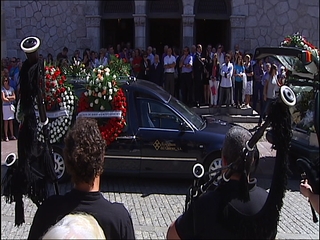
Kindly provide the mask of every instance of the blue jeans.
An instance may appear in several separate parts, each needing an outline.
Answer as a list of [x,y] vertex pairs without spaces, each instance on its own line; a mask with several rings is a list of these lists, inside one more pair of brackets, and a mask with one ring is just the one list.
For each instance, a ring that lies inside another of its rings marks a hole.
[[260,104],[260,112],[261,114],[264,108],[263,91],[264,87],[261,82],[262,81],[254,81],[253,98],[253,109],[257,111],[257,103],[259,98]]

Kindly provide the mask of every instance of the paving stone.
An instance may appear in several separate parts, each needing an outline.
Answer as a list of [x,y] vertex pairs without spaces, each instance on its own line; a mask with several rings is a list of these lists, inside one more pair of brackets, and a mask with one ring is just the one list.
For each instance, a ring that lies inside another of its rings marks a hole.
[[[112,177],[103,176],[101,182],[101,187],[103,195],[111,201],[121,201],[131,214],[137,239],[164,239],[169,225],[179,216],[184,212],[185,194],[192,181],[188,180],[147,179]],[[306,198],[301,195],[299,191],[299,180],[292,179],[288,179],[287,190],[283,202],[278,229],[277,239],[319,239],[319,224],[312,221],[312,216],[310,206]],[[14,226],[14,204],[5,203],[5,199],[2,195],[1,200],[1,239],[23,239],[27,238],[33,217],[37,209],[30,199],[24,198],[26,223],[18,228]],[[270,188],[271,181],[272,159],[275,155],[270,150],[268,143],[264,141],[258,143],[259,152],[261,147],[264,156],[270,156],[269,160],[265,159],[259,163],[264,165],[258,177],[258,185],[266,189]],[[2,159],[10,152],[15,151],[14,142],[9,143],[3,142],[1,151]],[[72,188],[72,183],[59,184],[60,193],[63,194]],[[251,123],[247,124],[241,124],[248,129],[252,129],[256,125]],[[49,189],[50,195],[54,194],[53,186]]]

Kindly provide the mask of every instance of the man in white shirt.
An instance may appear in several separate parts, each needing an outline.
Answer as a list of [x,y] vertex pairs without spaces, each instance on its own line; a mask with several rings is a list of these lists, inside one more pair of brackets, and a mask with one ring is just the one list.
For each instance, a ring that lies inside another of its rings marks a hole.
[[154,56],[152,52],[152,50],[153,50],[151,46],[150,45],[147,49],[148,59],[150,60],[151,66],[154,62]]
[[172,55],[172,49],[173,48],[169,47],[167,52],[167,56],[165,56],[164,61],[164,65],[165,81],[164,86],[165,84],[165,90],[173,96],[174,94],[174,74],[176,62],[176,58]]
[[222,45],[219,44],[217,50],[217,54],[219,65],[222,66],[222,65],[225,61],[225,57],[223,52],[222,51]]
[[226,104],[227,108],[231,105],[231,97],[232,81],[233,69],[233,65],[230,61],[231,57],[229,54],[226,54],[225,57],[225,63],[222,64],[220,72],[221,76],[220,88],[219,105],[219,109],[218,111],[220,112],[222,103],[223,104]]

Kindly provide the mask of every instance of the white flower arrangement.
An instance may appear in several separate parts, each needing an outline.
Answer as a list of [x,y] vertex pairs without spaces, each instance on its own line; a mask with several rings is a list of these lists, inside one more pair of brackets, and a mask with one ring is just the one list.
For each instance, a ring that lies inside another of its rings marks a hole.
[[109,101],[113,100],[113,96],[116,91],[113,91],[117,88],[113,85],[115,85],[118,77],[114,74],[110,74],[111,70],[109,69],[111,68],[101,65],[97,68],[94,68],[88,82],[87,91],[84,93],[90,100],[89,106],[96,111],[103,111],[107,109],[110,109],[110,105]]
[[71,64],[67,66],[62,69],[65,75],[74,77],[78,77],[83,78],[87,76],[87,71],[84,64],[83,63],[79,61],[74,58],[72,60],[72,64]]
[[310,51],[315,58],[316,58],[319,63],[320,59],[319,53],[317,48],[309,42],[308,42],[306,38],[299,34],[301,33],[297,32],[291,36],[287,36],[280,44],[282,46],[290,47],[294,47]]
[[[50,143],[56,143],[65,135],[69,128],[72,122],[76,99],[72,86],[67,85],[67,81],[66,77],[63,73],[58,67],[52,66],[45,66],[45,96],[46,112],[49,122],[46,126],[48,131],[48,139]],[[40,123],[40,119],[37,117],[37,135],[38,141],[42,142],[46,141],[43,132],[43,124]],[[35,103],[35,109],[37,112],[38,108],[37,103]]]
[[[49,135],[48,137],[50,144],[55,143],[59,141],[67,132],[72,123],[73,115],[75,108],[75,97],[73,92],[70,87],[67,87],[67,90],[63,93],[61,95],[62,100],[59,104],[59,110],[54,112],[47,112],[47,117],[48,115],[49,121],[47,127]],[[42,129],[44,125],[40,124],[39,118],[37,118],[37,137],[39,142],[44,142],[45,140]],[[36,110],[38,105],[35,105]]]

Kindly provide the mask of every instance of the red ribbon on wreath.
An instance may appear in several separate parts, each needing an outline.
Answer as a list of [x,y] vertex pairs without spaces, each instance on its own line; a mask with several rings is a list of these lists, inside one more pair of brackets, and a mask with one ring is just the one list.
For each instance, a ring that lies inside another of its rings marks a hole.
[[126,121],[125,119],[127,110],[126,107],[126,98],[124,94],[122,89],[119,89],[113,99],[111,103],[113,110],[121,110],[122,114],[121,118],[111,118],[106,124],[99,127],[102,136],[105,140],[107,145],[108,145],[112,142],[118,137],[122,130],[126,125]]

